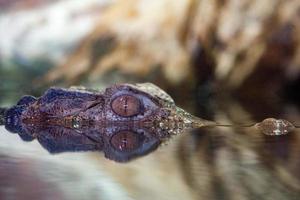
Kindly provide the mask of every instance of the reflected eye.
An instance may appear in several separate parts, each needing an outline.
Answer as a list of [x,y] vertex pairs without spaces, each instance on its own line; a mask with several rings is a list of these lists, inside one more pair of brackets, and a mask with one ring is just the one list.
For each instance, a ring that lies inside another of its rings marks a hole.
[[124,117],[130,117],[139,114],[140,110],[140,101],[136,97],[129,95],[121,95],[113,100],[111,104],[112,110],[117,114]]
[[140,142],[137,134],[133,132],[127,131],[122,131],[120,132],[115,134],[111,139],[111,145],[116,149],[122,151],[130,151],[135,149],[139,146]]

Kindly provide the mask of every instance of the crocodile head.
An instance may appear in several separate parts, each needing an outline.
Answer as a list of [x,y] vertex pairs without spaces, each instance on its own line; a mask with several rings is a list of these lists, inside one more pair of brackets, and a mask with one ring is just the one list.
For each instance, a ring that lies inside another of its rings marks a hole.
[[172,98],[161,89],[154,85],[149,83],[142,84],[124,84],[114,85],[102,91],[93,91],[82,88],[72,88],[68,89],[54,88],[50,88],[39,98],[28,96],[23,97],[17,104],[6,112],[5,125],[8,130],[12,132],[18,132],[21,138],[25,140],[31,140],[36,138],[46,149],[53,153],[65,151],[88,150],[101,150],[105,152],[106,157],[119,161],[126,161],[134,157],[143,155],[157,148],[157,146],[174,135],[182,132],[188,129],[203,126],[205,121],[193,116],[176,106]]

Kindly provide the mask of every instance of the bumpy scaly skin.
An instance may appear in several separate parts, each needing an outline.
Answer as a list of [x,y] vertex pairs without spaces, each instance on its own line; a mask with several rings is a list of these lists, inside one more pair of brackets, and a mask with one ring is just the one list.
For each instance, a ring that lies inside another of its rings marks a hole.
[[83,88],[72,88],[68,89],[52,88],[46,91],[44,95],[37,99],[30,96],[25,96],[13,107],[6,112],[5,123],[6,129],[12,132],[17,132],[23,140],[30,141],[36,138],[46,149],[53,153],[68,151],[92,151],[103,150],[106,157],[118,161],[126,161],[138,156],[144,155],[157,148],[159,144],[163,142],[172,135],[180,133],[185,129],[203,126],[202,120],[193,116],[176,106],[172,98],[162,90],[153,84],[146,83],[144,84],[122,84],[113,86],[108,88],[103,92],[87,90]]

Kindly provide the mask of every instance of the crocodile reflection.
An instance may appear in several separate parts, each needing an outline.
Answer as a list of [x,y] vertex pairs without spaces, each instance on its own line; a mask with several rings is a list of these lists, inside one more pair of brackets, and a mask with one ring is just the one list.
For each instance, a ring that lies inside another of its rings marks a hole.
[[28,96],[23,97],[15,106],[7,110],[5,114],[5,128],[11,132],[18,133],[23,140],[29,141],[36,138],[49,152],[54,153],[69,151],[103,151],[106,157],[120,162],[129,160],[136,157],[144,155],[154,150],[162,143],[173,135],[175,135],[187,129],[203,125],[204,120],[200,120],[181,109],[176,106],[172,98],[162,90],[153,84],[145,83],[147,84],[122,84],[109,87],[104,92],[94,91],[78,88],[63,89],[59,88],[50,88],[39,98]]
[[145,155],[156,149],[162,142],[155,134],[148,129],[137,127],[120,126],[104,127],[92,126],[81,129],[72,129],[61,126],[55,126],[47,124],[43,124],[41,125],[26,125],[22,127],[22,131],[19,135],[24,141],[31,141],[35,139],[48,151],[53,154],[65,152],[92,151],[103,151],[106,158],[120,162],[125,162],[137,157]]

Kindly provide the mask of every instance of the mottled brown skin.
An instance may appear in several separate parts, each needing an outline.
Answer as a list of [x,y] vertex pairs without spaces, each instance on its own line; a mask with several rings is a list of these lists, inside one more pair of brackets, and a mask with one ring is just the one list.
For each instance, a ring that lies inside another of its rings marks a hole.
[[163,142],[173,135],[181,132],[185,129],[201,126],[201,120],[176,107],[172,98],[159,88],[149,83],[144,84],[125,84],[115,85],[108,88],[103,92],[73,88],[67,89],[55,88],[51,88],[44,93],[40,98],[36,98],[28,96],[22,98],[17,105],[7,111],[5,123],[7,129],[12,132],[18,132],[21,138],[28,141],[36,139],[49,151],[53,153],[68,151],[104,151],[106,157],[119,161],[126,161],[138,156],[144,155],[155,149]]

